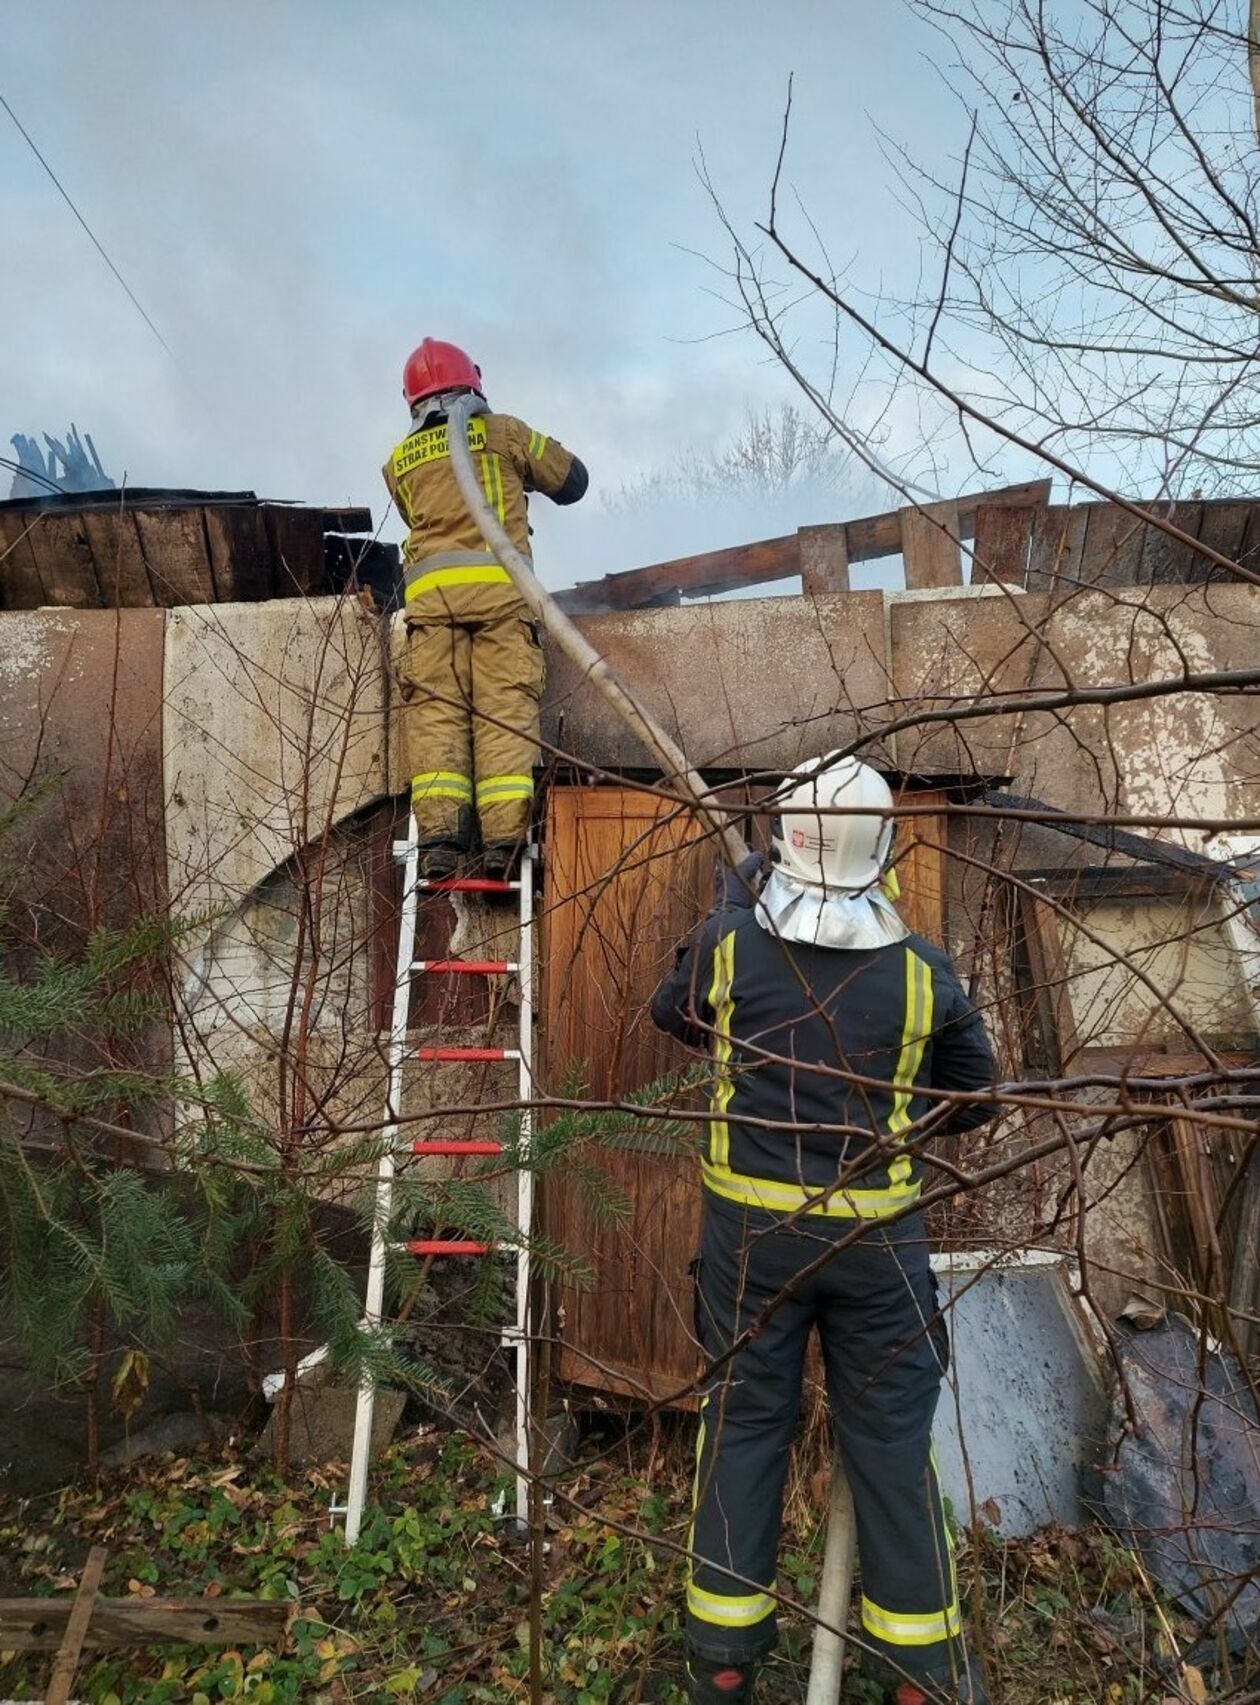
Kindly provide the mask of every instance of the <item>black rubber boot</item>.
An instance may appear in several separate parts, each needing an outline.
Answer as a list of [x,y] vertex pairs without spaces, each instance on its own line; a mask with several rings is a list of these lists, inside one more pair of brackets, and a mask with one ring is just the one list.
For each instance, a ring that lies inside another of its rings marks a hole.
[[885,1697],[889,1705],[989,1705],[989,1697],[978,1668],[969,1656],[964,1661],[964,1669],[955,1680],[925,1680],[921,1683],[903,1681],[888,1691]]
[[758,1665],[752,1661],[736,1664],[725,1661],[707,1659],[694,1654],[689,1657],[687,1669],[692,1705],[751,1705],[755,1698],[755,1682]]
[[436,842],[420,848],[420,873],[426,880],[443,880],[451,878],[458,869],[464,856],[463,850],[454,842]]
[[488,843],[482,850],[482,868],[486,879],[498,881],[508,881],[515,878],[520,851],[520,844],[516,842]]

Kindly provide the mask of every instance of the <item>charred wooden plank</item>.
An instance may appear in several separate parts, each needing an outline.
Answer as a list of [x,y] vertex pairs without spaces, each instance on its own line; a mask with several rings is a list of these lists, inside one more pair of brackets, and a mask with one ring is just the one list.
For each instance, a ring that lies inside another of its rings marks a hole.
[[134,516],[124,496],[109,508],[95,507],[79,511],[79,520],[92,551],[97,579],[106,608],[152,607],[156,602]]
[[49,509],[44,511],[42,525],[31,533],[30,540],[47,604],[82,609],[102,607],[103,597],[97,578],[93,552],[79,516]]
[[1131,585],[1137,582],[1147,528],[1142,521],[1117,504],[1087,505],[1089,513],[1079,569],[1079,579],[1090,585]]
[[275,588],[271,546],[260,506],[253,504],[203,509],[201,513],[207,548],[219,600],[235,602],[261,601],[271,596]]
[[[646,607],[676,594],[703,596],[789,578],[803,571],[799,534],[724,549],[607,576],[557,594],[558,603],[570,614],[600,613]],[[900,509],[842,524],[848,563],[895,554],[902,549]],[[1041,480],[957,499],[960,537],[971,537],[979,503],[1029,505],[1045,504],[1050,493],[1050,481]]]
[[[155,1597],[150,1599],[97,1599],[83,1644],[87,1650],[171,1641],[199,1645],[272,1644],[283,1632],[293,1607],[289,1603],[254,1600]],[[64,1637],[74,1603],[73,1599],[0,1598],[0,1649],[16,1651],[56,1650]]]
[[[1185,584],[1203,580],[1210,565],[1188,544],[1172,538],[1156,525],[1143,528],[1144,537],[1136,578],[1140,584]],[[1153,504],[1148,506],[1153,516],[1167,521],[1195,539],[1200,535],[1204,506],[1196,501],[1172,505]]]
[[0,610],[24,610],[35,609],[49,602],[45,595],[36,559],[30,542],[31,536],[43,523],[43,512],[32,514],[19,509],[0,514]]
[[199,508],[190,506],[157,510],[140,508],[133,511],[142,551],[157,605],[167,608],[184,605],[213,603],[216,598],[215,585]]
[[326,590],[324,543],[324,511],[263,503],[261,509],[273,560],[273,595],[281,597],[310,596],[321,594]]
[[[1198,536],[1200,542],[1235,562],[1241,562],[1251,514],[1256,505],[1245,502],[1204,502]],[[1199,580],[1228,581],[1232,578],[1227,571],[1199,556],[1194,577]]]
[[353,506],[324,507],[321,512],[325,531],[342,534],[371,534],[373,529],[371,512],[369,508]]
[[575,587],[557,596],[563,608],[570,613],[593,613],[640,608],[677,593],[699,596],[790,577],[800,570],[799,543],[795,534],[658,564]]
[[[1249,505],[1246,527],[1237,555],[1238,565],[1255,573],[1260,573],[1260,505]],[[1230,578],[1224,569],[1216,571],[1223,581]]]

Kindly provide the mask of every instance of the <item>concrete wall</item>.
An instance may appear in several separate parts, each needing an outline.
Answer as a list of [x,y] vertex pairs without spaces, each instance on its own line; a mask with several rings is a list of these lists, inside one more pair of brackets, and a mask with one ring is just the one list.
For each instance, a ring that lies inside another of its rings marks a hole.
[[[990,599],[893,603],[891,622],[894,673],[902,712],[933,710],[983,694],[1138,684],[1199,671],[1251,667],[1260,620],[1260,589],[1247,584],[1084,592],[1054,604],[1044,596],[1017,594]],[[902,767],[1013,774],[1018,790],[1073,809],[1163,815],[1255,816],[1260,808],[1260,710],[1254,697],[1179,693],[1129,704],[1072,708],[1070,715],[1026,712],[915,732],[913,747],[902,736]],[[1172,838],[1201,847],[1202,839],[1185,831],[1169,831]]]
[[[682,744],[693,764],[704,767],[785,770],[801,759],[875,729],[888,717],[890,678],[885,595],[873,592],[805,598],[748,599],[580,618],[578,625],[632,690]],[[602,767],[638,766],[652,761],[574,667],[551,647],[544,715],[544,737],[564,754]]]
[[176,1057],[185,1072],[200,1078],[229,1070],[244,1084],[260,1117],[277,1130],[309,1127],[313,1147],[336,1139],[328,1133],[377,1121],[385,1100],[385,1063],[375,1027],[372,936],[374,925],[373,845],[362,815],[386,792],[388,724],[379,625],[357,601],[325,599],[180,608],[167,615],[163,734],[167,868],[172,904],[201,920],[182,957]]
[[181,608],[166,615],[166,686],[163,711],[163,770],[167,807],[165,823],[172,901],[191,911],[221,911],[235,906],[286,859],[386,792],[388,726],[378,624],[357,601],[326,599]]

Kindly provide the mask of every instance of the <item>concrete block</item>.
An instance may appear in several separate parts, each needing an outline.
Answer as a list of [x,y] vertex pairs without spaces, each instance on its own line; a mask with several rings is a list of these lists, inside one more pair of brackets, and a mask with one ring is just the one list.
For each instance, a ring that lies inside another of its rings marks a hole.
[[[299,1384],[294,1391],[290,1424],[290,1460],[296,1467],[348,1461],[351,1453],[357,1396],[354,1390],[320,1384]],[[377,1388],[370,1453],[374,1459],[394,1437],[405,1407],[407,1394],[387,1388]],[[272,1451],[275,1417],[272,1412],[257,1447],[261,1455]]]

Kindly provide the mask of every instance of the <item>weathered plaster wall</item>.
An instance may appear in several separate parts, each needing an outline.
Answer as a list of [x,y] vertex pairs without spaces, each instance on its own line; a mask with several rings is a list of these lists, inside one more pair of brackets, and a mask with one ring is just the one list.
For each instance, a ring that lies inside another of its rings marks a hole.
[[[580,618],[579,626],[631,689],[681,743],[696,766],[783,770],[809,755],[845,742],[885,721],[890,696],[884,595],[871,592],[805,598],[748,599]],[[638,766],[651,761],[571,663],[550,647],[544,713],[544,737],[562,752],[598,766]]]
[[190,910],[216,910],[236,905],[296,851],[318,840],[339,822],[385,793],[387,783],[385,688],[378,624],[356,600],[321,599],[185,607],[167,613],[163,752],[168,860],[172,901]]
[[[934,710],[984,694],[1136,684],[1252,665],[1260,632],[1260,587],[1207,585],[1082,592],[1054,606],[1044,596],[1018,595],[975,601],[894,604],[891,625],[895,678],[905,711]],[[987,717],[950,726],[925,727],[917,739],[914,763],[923,768],[1014,774],[1018,791],[1079,810],[1154,815],[1255,816],[1260,808],[1260,707],[1254,697],[1179,693],[1128,704],[1073,707],[1072,711]],[[1169,831],[1186,845],[1203,844],[1188,831]],[[912,768],[904,743],[901,764]]]
[[[1185,901],[1093,904],[1081,908],[1079,928],[1064,919],[1062,929],[1067,987],[1080,1048],[1134,1049],[1166,1047],[1183,1053],[1192,1050],[1191,1033],[1210,1038],[1233,1038],[1255,1031],[1237,960],[1213,901]],[[1159,990],[1167,1005],[1156,1004],[1150,987]]]

